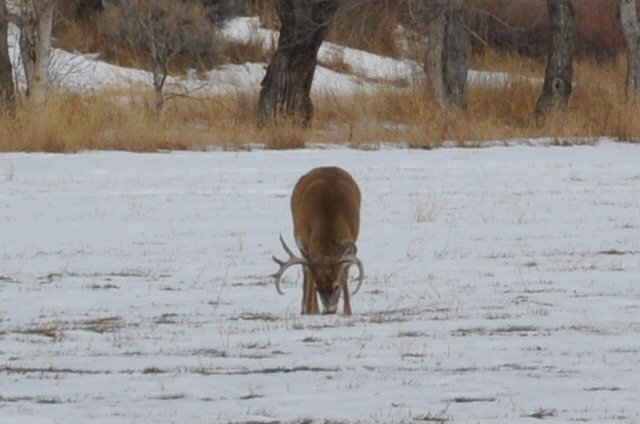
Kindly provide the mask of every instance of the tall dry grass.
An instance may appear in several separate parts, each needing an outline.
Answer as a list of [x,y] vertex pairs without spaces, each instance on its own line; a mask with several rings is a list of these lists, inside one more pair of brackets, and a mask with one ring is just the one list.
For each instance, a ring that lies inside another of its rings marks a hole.
[[314,124],[315,133],[330,134],[332,138],[354,144],[382,142],[404,142],[417,147],[435,147],[446,141],[452,141],[464,145],[474,145],[483,141],[548,137],[566,140],[606,136],[627,140],[638,140],[640,136],[640,108],[635,104],[625,101],[624,84],[626,62],[623,57],[605,66],[588,61],[577,61],[575,68],[575,87],[568,110],[553,114],[542,122],[533,118],[533,111],[540,92],[544,73],[544,63],[511,55],[498,55],[493,53],[488,57],[474,57],[474,67],[506,72],[538,79],[538,84],[525,80],[516,80],[503,86],[469,85],[468,110],[462,115],[445,111],[436,104],[427,87],[421,86],[390,90],[373,95],[362,94],[350,97],[327,97],[319,99]]
[[[257,93],[223,95],[208,99],[177,98],[168,102],[162,115],[158,117],[152,111],[150,94],[138,89],[99,92],[92,94],[53,94],[46,106],[36,108],[27,104],[19,105],[15,116],[0,115],[0,151],[36,151],[71,152],[88,149],[113,149],[137,151],[153,151],[161,149],[204,149],[212,146],[228,149],[242,149],[258,144],[277,149],[302,147],[309,143],[344,143],[355,146],[387,142],[405,143],[415,147],[436,147],[446,140],[465,145],[474,145],[482,141],[521,138],[550,137],[561,139],[608,136],[628,140],[640,140],[640,107],[624,100],[625,59],[621,57],[605,66],[583,61],[577,63],[575,69],[575,89],[568,109],[538,123],[532,116],[541,85],[517,80],[504,86],[470,86],[468,109],[464,115],[443,111],[433,100],[427,88],[419,85],[345,96],[314,96],[315,116],[310,129],[302,130],[286,124],[260,130],[256,127],[255,112]],[[542,63],[514,56],[494,55],[473,58],[475,67],[499,70],[541,79],[545,70]]]

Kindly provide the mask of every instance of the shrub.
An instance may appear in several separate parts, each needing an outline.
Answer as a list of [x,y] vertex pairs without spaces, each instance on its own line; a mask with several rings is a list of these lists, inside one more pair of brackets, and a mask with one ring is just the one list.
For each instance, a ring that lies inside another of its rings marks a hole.
[[[471,38],[475,48],[480,50],[486,42],[489,46],[502,50],[513,51],[535,57],[544,57],[551,38],[551,30],[545,0],[473,0],[472,5],[472,30],[479,36]],[[624,42],[617,16],[617,8],[612,0],[573,0],[577,24],[576,48],[579,56],[593,58],[600,62],[612,61],[617,53],[624,48]]]
[[217,36],[214,25],[204,18],[207,9],[197,3],[168,0],[121,0],[118,5],[107,10],[102,20],[103,30],[113,48],[129,49],[128,54],[142,59],[146,67],[152,66],[156,55],[166,56],[169,65],[181,68],[194,67],[200,69],[205,69],[222,62],[224,58],[224,50],[222,40]]

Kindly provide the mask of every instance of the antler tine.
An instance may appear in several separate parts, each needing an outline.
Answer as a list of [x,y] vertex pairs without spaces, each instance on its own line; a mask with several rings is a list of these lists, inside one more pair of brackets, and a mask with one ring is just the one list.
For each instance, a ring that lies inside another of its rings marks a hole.
[[287,245],[285,242],[283,237],[281,233],[279,237],[279,238],[283,247],[290,257],[296,257],[295,255]]
[[357,257],[353,257],[352,261],[348,262],[348,266],[355,265],[357,265],[359,271],[358,282],[358,283],[354,291],[350,292],[352,296],[358,293],[363,283],[364,279],[364,268],[362,263]]
[[[351,294],[352,296],[356,294],[362,286],[364,279],[364,268],[362,263],[360,259],[355,254],[348,254],[341,258],[340,262],[344,263],[347,269],[353,265],[357,265],[359,272],[358,283],[355,289]],[[353,244],[353,248],[355,249],[355,244]]]
[[356,258],[354,262],[358,267],[359,271],[358,283],[355,290],[351,293],[351,295],[355,295],[359,291],[361,286],[362,286],[364,279],[364,268],[362,262],[358,259]]
[[275,284],[277,292],[281,295],[284,295],[284,293],[280,288],[280,282],[281,278],[286,270],[290,267],[294,265],[306,265],[306,260],[303,258],[297,257],[286,244],[281,234],[280,236],[280,240],[284,249],[288,254],[290,258],[286,261],[281,260],[274,256],[272,258],[281,268],[273,275],[275,278]]

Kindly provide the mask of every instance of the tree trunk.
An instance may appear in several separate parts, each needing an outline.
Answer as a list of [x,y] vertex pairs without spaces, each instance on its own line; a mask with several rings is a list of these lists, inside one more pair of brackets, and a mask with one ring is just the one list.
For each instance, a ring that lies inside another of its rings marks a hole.
[[263,80],[258,105],[258,122],[260,126],[276,124],[281,120],[291,120],[295,123],[304,126],[308,125],[313,115],[313,107],[310,97],[311,86],[317,62],[317,52],[328,31],[340,0],[275,0],[276,11],[281,23],[280,35],[277,48]]
[[637,12],[636,0],[620,0],[619,11],[620,18],[626,42],[628,63],[626,86],[626,95],[628,99],[634,99],[637,103],[640,99],[640,25]]
[[165,97],[163,91],[164,86],[166,79],[168,71],[165,66],[164,69],[159,63],[157,58],[152,59],[153,64],[152,67],[153,81],[155,97],[155,113],[157,117],[161,114],[165,101]]
[[427,46],[428,52],[426,56],[425,70],[431,86],[433,94],[440,105],[444,107],[448,107],[447,94],[445,87],[444,67],[443,60],[444,45],[446,26],[446,17],[445,17],[444,9],[428,23],[428,32],[429,34]]
[[21,13],[22,23],[20,41],[22,59],[24,67],[27,85],[27,97],[35,104],[43,104],[46,100],[48,85],[48,70],[50,62],[51,46],[51,33],[55,0],[23,0],[21,7]]
[[161,46],[154,33],[154,29],[149,26],[149,22],[142,23],[147,27],[149,48],[155,98],[155,113],[158,118],[162,111],[165,102],[165,98],[163,92],[164,87],[168,73],[168,64],[169,58],[167,57],[166,50]]
[[548,9],[552,28],[552,40],[549,50],[544,84],[542,92],[535,109],[535,117],[540,118],[546,116],[552,109],[563,109],[567,106],[572,92],[573,62],[575,30],[576,26],[574,11],[570,0],[547,0]]
[[467,84],[468,62],[467,55],[470,42],[469,35],[467,28],[468,24],[468,14],[464,0],[451,0],[449,9],[445,12],[446,24],[444,41],[443,62],[445,87],[448,98],[448,102],[455,107],[461,109],[466,109],[467,103]]
[[429,22],[428,26],[429,32],[427,61],[425,67],[435,96],[440,105],[448,109],[465,110],[467,105],[467,82],[469,35],[467,29],[468,13],[464,0],[441,0],[440,3],[430,3],[426,18]]
[[5,1],[0,0],[0,109],[3,109],[7,111],[13,111],[15,106],[15,90],[13,78],[12,67],[10,59],[7,40],[8,30],[7,11]]

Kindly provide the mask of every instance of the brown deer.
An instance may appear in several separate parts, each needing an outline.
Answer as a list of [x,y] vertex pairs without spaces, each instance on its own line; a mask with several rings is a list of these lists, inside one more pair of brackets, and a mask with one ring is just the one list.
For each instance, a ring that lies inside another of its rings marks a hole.
[[[291,199],[291,208],[293,219],[295,240],[302,254],[301,258],[296,256],[286,244],[281,234],[280,240],[290,259],[284,262],[274,256],[273,260],[281,266],[275,276],[275,286],[279,294],[284,294],[280,288],[281,277],[288,268],[294,265],[302,265],[304,270],[302,314],[319,314],[316,292],[320,295],[325,315],[336,313],[341,293],[344,293],[344,315],[351,315],[350,296],[355,295],[363,284],[364,272],[362,263],[357,257],[356,242],[359,230],[360,191],[355,181],[346,171],[336,167],[315,168],[300,178],[295,187]],[[355,264],[359,270],[358,284],[351,295],[348,289],[348,269]]]

